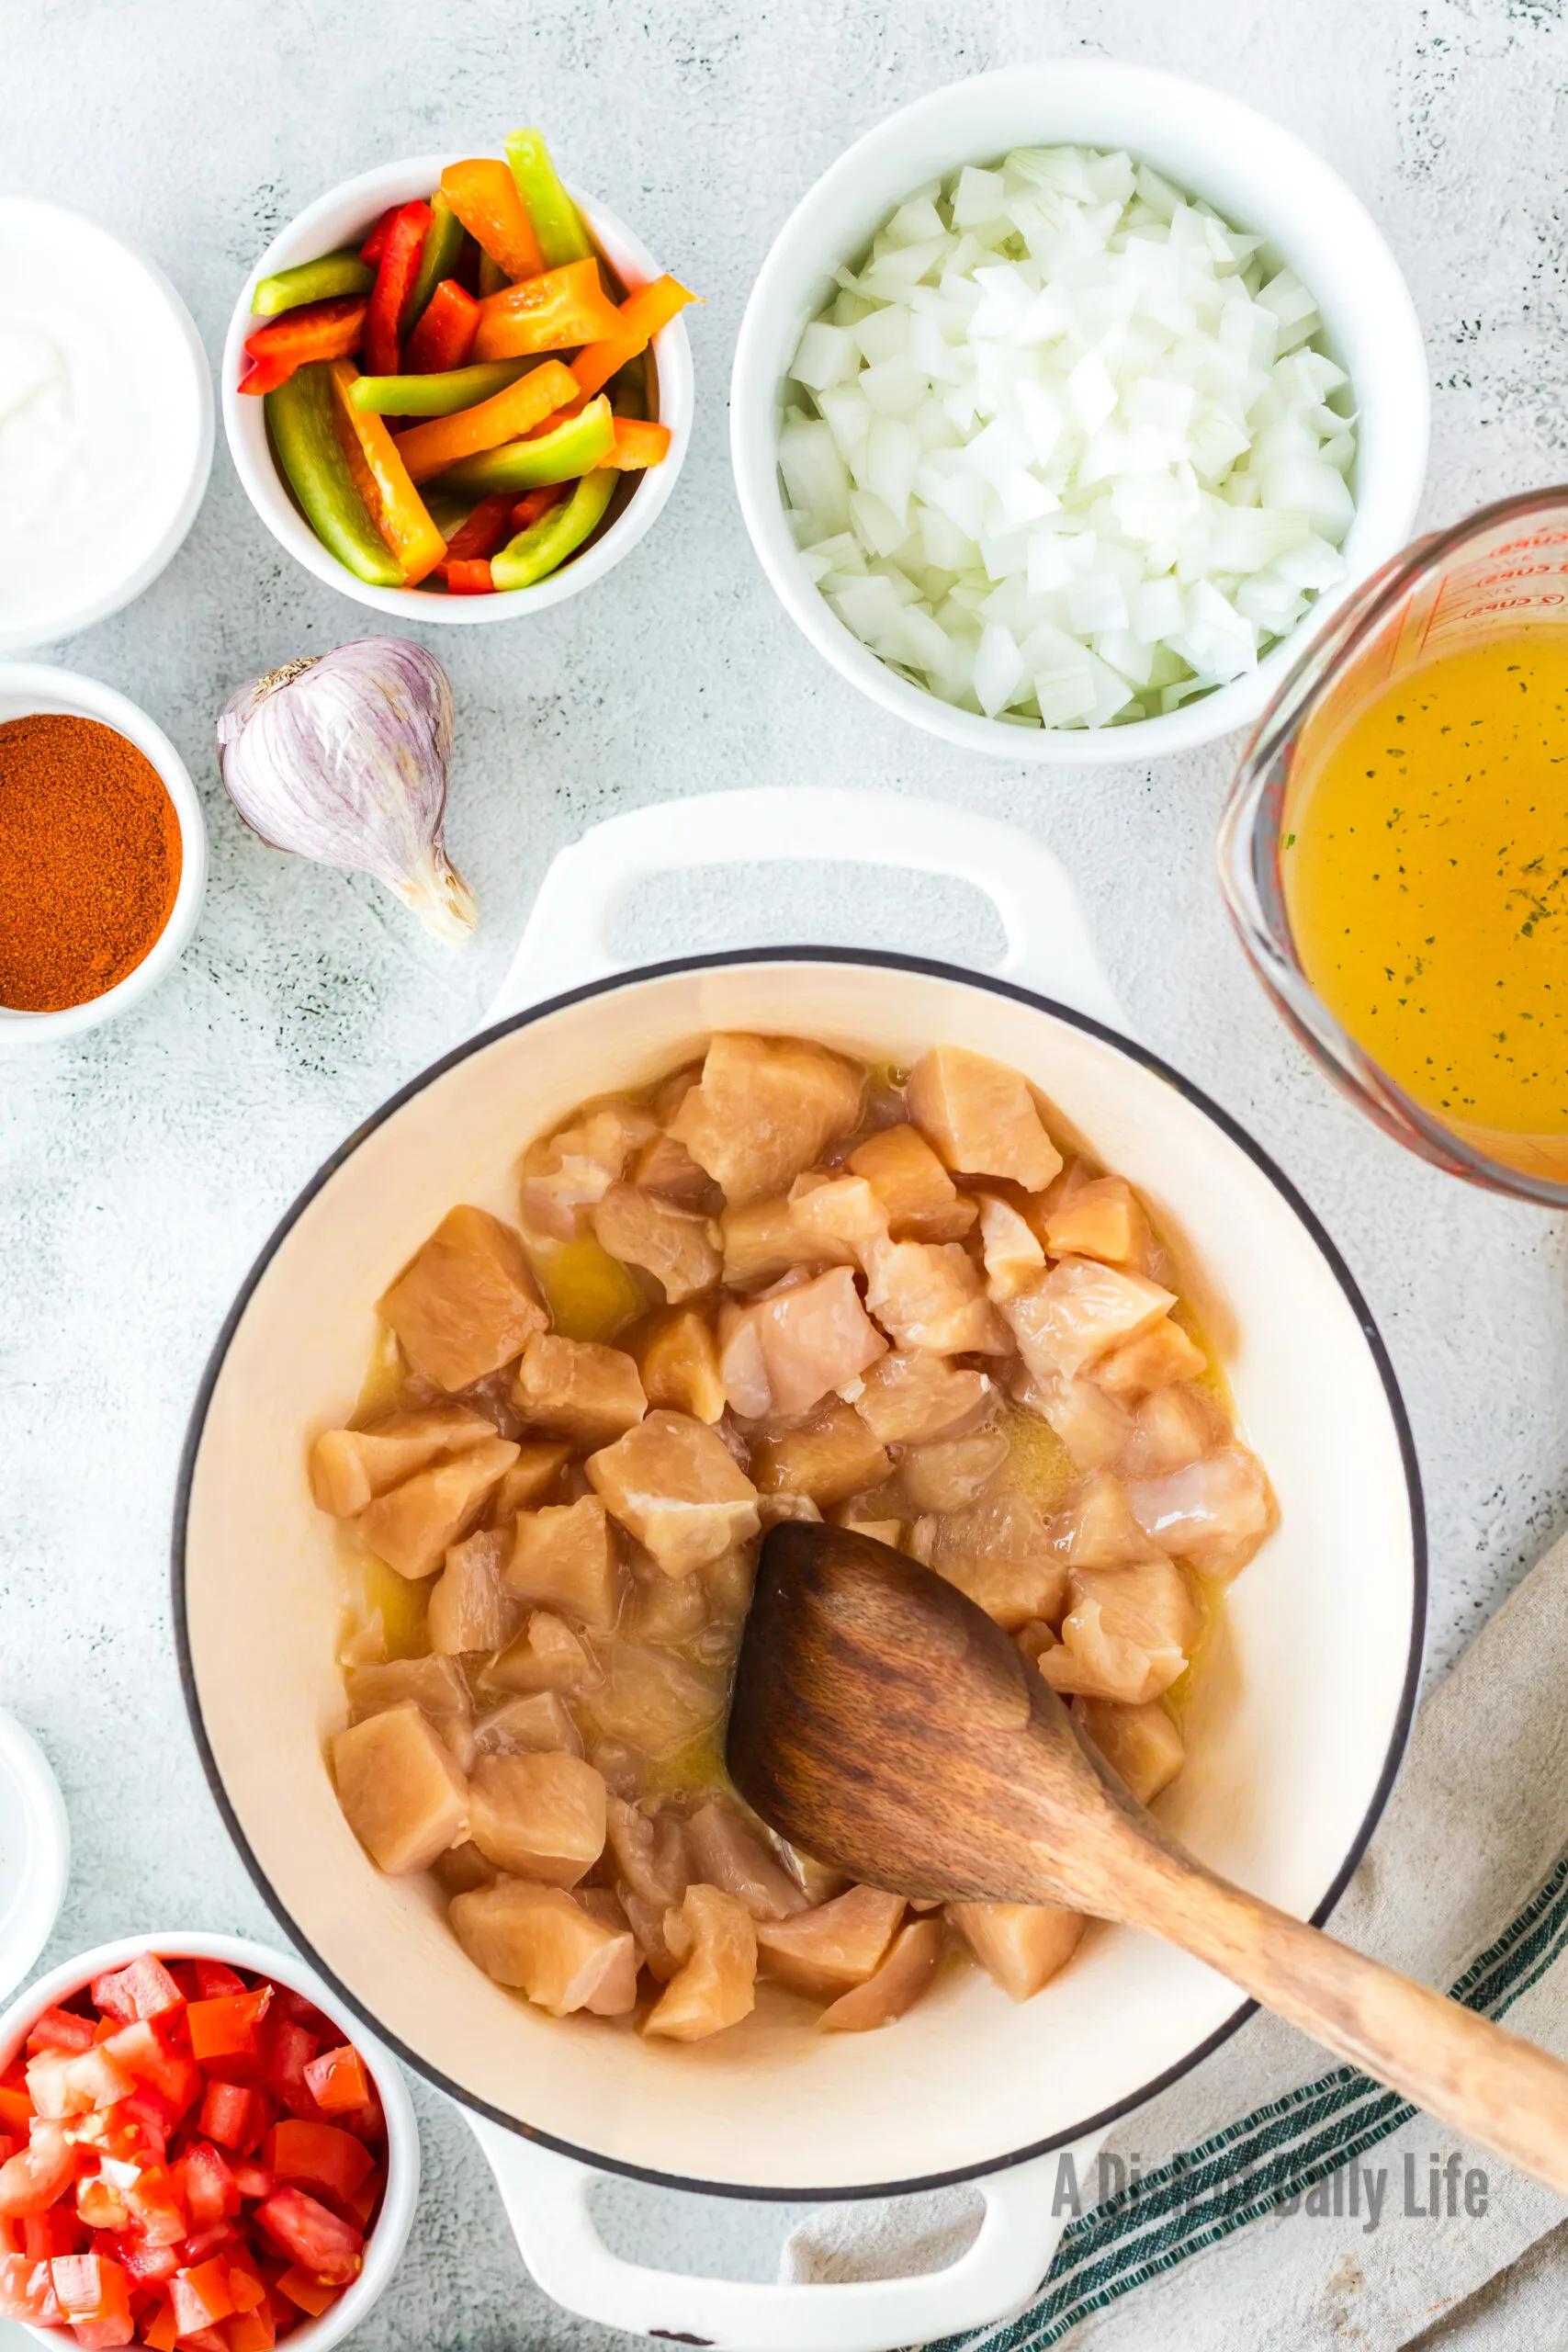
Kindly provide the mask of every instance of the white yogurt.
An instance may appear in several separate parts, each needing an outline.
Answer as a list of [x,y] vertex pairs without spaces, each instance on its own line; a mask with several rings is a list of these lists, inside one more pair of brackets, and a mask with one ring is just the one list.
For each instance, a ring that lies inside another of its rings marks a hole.
[[10,651],[62,637],[117,609],[151,582],[180,544],[199,503],[211,459],[211,383],[187,313],[160,273],[96,224],[61,208],[25,198],[0,198],[0,650]]

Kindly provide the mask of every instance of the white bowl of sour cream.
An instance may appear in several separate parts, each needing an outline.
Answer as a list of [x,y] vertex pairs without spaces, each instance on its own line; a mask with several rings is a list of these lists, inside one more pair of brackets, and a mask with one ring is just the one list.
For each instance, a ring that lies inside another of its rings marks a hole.
[[120,609],[156,580],[186,537],[206,490],[214,446],[214,405],[207,358],[183,301],[155,265],[100,225],[72,209],[28,197],[0,196],[0,656],[63,639]]

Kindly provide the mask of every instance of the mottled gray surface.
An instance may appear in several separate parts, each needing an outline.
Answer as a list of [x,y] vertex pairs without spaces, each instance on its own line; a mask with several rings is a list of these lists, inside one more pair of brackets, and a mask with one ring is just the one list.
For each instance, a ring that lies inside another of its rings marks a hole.
[[[1429,521],[1563,473],[1561,123],[1568,56],[1561,0],[968,0],[968,6],[605,0],[467,0],[458,11],[396,0],[21,0],[6,13],[0,187],[59,198],[124,229],[163,262],[217,354],[236,286],[261,243],[323,188],[387,157],[489,143],[519,118],[543,122],[569,172],[633,221],[659,256],[709,298],[694,324],[699,418],[687,472],[652,537],[597,591],[518,629],[432,633],[458,696],[451,842],[484,910],[477,946],[449,959],[374,887],[278,859],[242,832],[216,788],[210,720],[239,678],[364,631],[371,617],[294,570],[252,515],[220,449],[208,502],[181,556],[139,605],[58,653],[133,695],[171,731],[209,798],[214,875],[203,926],[177,977],[130,1020],[79,1045],[0,1064],[0,1697],[38,1731],[61,1773],[76,1835],[76,1871],[53,1953],[157,1922],[276,1933],[227,1846],[186,1735],[168,1639],[165,1554],[173,1476],[188,1399],[222,1309],[270,1225],[326,1150],[389,1091],[462,1035],[489,999],[550,852],[605,810],[727,783],[846,781],[944,796],[1035,829],[1076,872],[1116,985],[1142,1033],[1254,1128],[1335,1231],[1386,1331],[1416,1422],[1435,1529],[1429,1671],[1439,1668],[1568,1514],[1562,1228],[1541,1213],[1469,1192],[1410,1160],[1359,1120],[1289,1044],[1251,982],[1218,905],[1209,849],[1235,743],[1150,769],[1046,773],[965,759],[874,710],[821,664],[775,607],[750,556],[728,481],[724,397],[731,344],[750,280],[787,209],[849,141],[897,104],[959,74],[1040,55],[1113,54],[1198,73],[1274,115],[1327,154],[1371,208],[1407,272],[1429,341],[1436,407]],[[357,2339],[367,2347],[604,2344],[531,2292],[458,2117],[423,2096],[429,2179],[412,2248],[396,2288]],[[627,923],[639,953],[686,945],[699,913],[719,944],[792,930],[980,955],[985,921],[927,884],[876,898],[784,876],[776,921],[746,894],[664,892]]]

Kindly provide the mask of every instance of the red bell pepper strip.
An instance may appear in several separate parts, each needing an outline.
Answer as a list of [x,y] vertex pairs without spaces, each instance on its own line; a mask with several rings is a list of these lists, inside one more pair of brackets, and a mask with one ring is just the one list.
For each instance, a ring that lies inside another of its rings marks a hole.
[[476,298],[449,277],[439,283],[408,342],[403,360],[405,369],[411,374],[426,374],[454,370],[468,365],[479,330],[480,309]]
[[348,356],[358,349],[367,329],[368,303],[366,298],[347,297],[299,309],[282,315],[275,323],[258,329],[245,340],[247,364],[240,379],[239,390],[253,394],[264,394],[278,388],[302,366],[314,361]]
[[568,484],[558,483],[540,486],[530,491],[513,506],[510,520],[510,534],[513,536],[528,529],[567,494]]
[[393,206],[387,209],[378,219],[360,249],[360,259],[372,268],[378,268],[382,259],[390,228],[400,208]]
[[462,560],[450,560],[441,567],[449,594],[461,595],[494,593],[494,583],[490,561],[486,559]]
[[433,220],[431,207],[421,199],[399,208],[389,226],[378,266],[376,284],[368,299],[364,333],[365,373],[390,375],[398,372],[400,338],[418,276],[424,239]]

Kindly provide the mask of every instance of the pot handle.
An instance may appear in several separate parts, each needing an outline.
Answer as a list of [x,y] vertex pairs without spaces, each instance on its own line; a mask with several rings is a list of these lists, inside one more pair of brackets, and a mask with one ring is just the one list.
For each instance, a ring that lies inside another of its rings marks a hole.
[[737,790],[655,804],[611,818],[558,854],[540,887],[513,961],[486,1019],[490,1023],[619,970],[610,944],[615,914],[637,885],[661,873],[723,865],[813,858],[927,872],[964,879],[996,907],[1007,943],[996,975],[1124,1031],[1126,1021],[1110,988],[1074,886],[1055,856],[1029,834],[1007,823],[942,802],[840,787],[773,786]]
[[886,2352],[887,2346],[925,2343],[1010,2316],[1039,2290],[1068,2216],[1052,2211],[1059,2166],[1070,2154],[1080,2180],[1091,2165],[1102,2134],[976,2181],[985,2210],[978,2234],[964,2253],[945,2269],[911,2278],[829,2284],[764,2284],[689,2277],[626,2261],[606,2247],[589,2209],[590,2191],[598,2176],[586,2166],[471,2114],[468,2119],[494,2173],[520,2251],[537,2287],[566,2310],[624,2332],[739,2352]]

